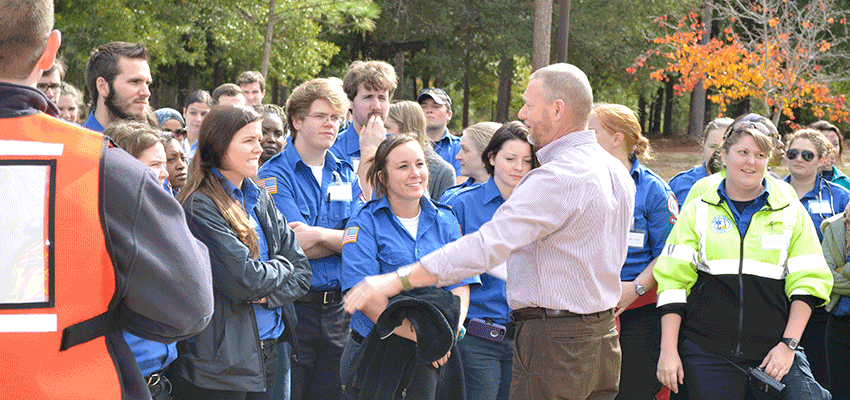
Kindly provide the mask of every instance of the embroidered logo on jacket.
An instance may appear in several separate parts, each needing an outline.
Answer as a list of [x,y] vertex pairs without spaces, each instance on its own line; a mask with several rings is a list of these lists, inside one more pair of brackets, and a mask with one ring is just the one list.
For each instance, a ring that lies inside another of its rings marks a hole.
[[733,225],[732,221],[727,217],[723,215],[718,215],[712,219],[711,224],[711,229],[715,232],[721,234],[729,232],[732,229]]

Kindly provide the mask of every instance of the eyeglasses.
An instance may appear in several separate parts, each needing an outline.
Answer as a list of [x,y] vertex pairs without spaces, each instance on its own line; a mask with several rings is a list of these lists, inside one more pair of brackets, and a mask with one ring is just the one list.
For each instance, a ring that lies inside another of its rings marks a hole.
[[54,92],[60,90],[61,86],[62,85],[58,83],[50,84],[42,83],[38,83],[36,86],[39,90],[43,92],[47,92],[49,90]]
[[329,121],[335,124],[342,124],[345,119],[345,117],[341,115],[330,115],[321,113],[319,114],[309,114],[306,116],[322,121]]
[[806,150],[801,151],[798,149],[791,149],[786,152],[786,157],[790,160],[795,160],[799,154],[805,162],[810,162],[814,159],[815,155],[812,151]]

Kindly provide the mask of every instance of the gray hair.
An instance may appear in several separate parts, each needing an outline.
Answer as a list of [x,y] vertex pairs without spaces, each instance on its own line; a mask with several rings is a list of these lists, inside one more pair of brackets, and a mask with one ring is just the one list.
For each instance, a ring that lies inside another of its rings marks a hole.
[[580,125],[586,124],[593,105],[593,96],[592,89],[586,74],[573,64],[558,63],[541,68],[531,74],[529,81],[537,79],[541,80],[544,96],[550,101],[561,100],[565,102],[573,116],[573,123]]

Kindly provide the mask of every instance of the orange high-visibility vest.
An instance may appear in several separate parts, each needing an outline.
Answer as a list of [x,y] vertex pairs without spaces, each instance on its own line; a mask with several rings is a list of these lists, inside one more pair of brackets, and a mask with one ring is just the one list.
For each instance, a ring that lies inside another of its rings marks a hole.
[[[101,192],[102,159],[108,143],[102,135],[61,121],[42,113],[14,118],[0,118],[0,243],[26,244],[25,250],[12,250],[11,259],[0,259],[0,398],[43,399],[121,399],[122,389],[111,346],[104,335],[108,329],[113,329],[111,306],[115,299],[116,278],[113,264],[106,247]],[[31,235],[42,231],[44,240],[24,240],[21,231]],[[42,207],[20,200],[23,193]],[[16,225],[17,216],[26,217],[29,222]],[[3,221],[4,209],[13,221]],[[28,173],[14,175],[17,168]],[[36,177],[32,180],[21,180],[22,177]]]

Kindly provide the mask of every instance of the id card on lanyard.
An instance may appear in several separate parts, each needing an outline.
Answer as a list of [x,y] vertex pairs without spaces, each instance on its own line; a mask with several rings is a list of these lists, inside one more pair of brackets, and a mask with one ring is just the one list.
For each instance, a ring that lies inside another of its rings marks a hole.
[[338,172],[333,171],[334,181],[328,187],[327,197],[330,202],[339,201],[349,202],[352,201],[352,190],[350,182],[343,182]]

